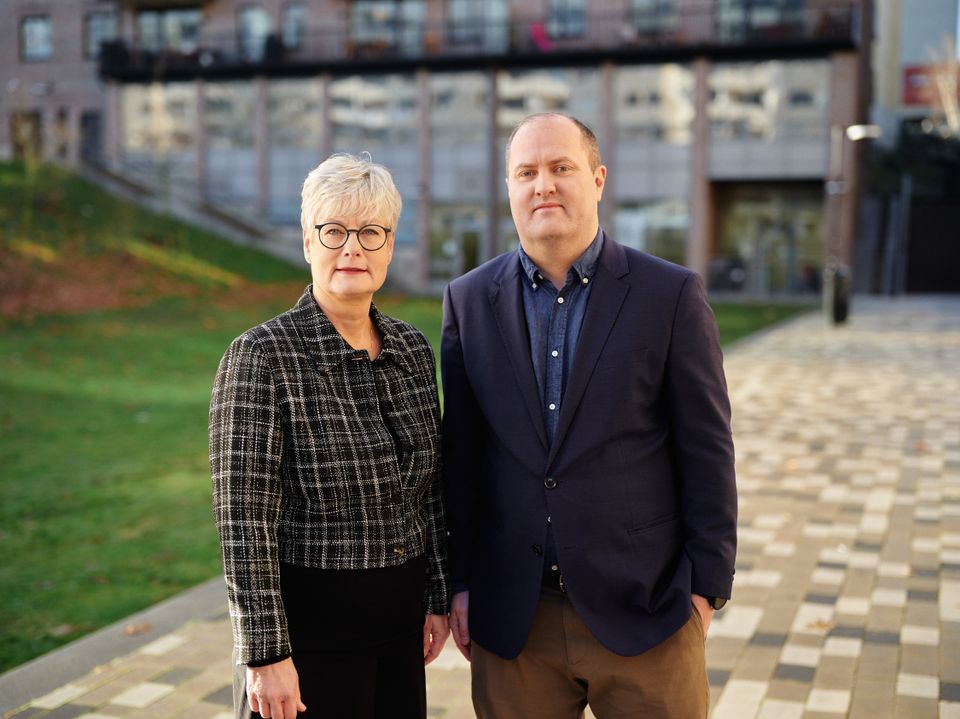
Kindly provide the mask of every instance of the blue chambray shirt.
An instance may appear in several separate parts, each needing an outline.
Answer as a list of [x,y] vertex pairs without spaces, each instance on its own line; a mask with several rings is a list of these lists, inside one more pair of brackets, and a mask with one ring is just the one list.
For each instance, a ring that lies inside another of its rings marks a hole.
[[[603,232],[600,228],[593,241],[568,271],[564,286],[558,290],[540,271],[520,246],[518,253],[525,277],[522,296],[530,343],[530,352],[541,397],[541,404],[548,441],[553,443],[563,398],[603,242]],[[550,568],[558,565],[552,532],[549,528],[545,553],[546,566]]]

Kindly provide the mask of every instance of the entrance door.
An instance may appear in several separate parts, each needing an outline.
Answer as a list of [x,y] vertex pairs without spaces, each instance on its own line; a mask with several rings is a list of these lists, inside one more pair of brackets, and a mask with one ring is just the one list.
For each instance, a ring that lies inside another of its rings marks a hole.
[[14,158],[21,160],[36,160],[42,157],[43,151],[42,118],[40,111],[22,111],[12,113],[10,117],[10,134],[12,142]]
[[87,111],[82,113],[80,121],[80,157],[83,162],[94,163],[100,162],[102,155],[102,133],[101,114],[96,111]]

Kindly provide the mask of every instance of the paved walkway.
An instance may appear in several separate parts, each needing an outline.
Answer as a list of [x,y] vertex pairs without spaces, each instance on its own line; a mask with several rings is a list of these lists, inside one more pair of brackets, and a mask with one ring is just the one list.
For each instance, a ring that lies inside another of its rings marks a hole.
[[[707,648],[714,719],[793,719],[849,716],[858,719],[960,717],[960,299],[857,300],[847,327],[829,328],[813,314],[743,342],[728,353],[727,370],[733,398],[741,506],[740,548],[733,603],[715,618]],[[114,717],[229,719],[230,639],[221,583],[213,582],[0,677],[0,716],[102,719]],[[429,715],[446,719],[471,718],[468,670],[451,644],[428,670]]]

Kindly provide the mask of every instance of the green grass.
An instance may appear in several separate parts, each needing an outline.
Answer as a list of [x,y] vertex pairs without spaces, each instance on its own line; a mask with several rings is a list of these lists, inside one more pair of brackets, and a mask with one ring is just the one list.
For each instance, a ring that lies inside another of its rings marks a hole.
[[[71,252],[97,257],[125,250],[124,238],[136,239],[151,231],[150,245],[177,259],[174,263],[159,256],[136,271],[156,273],[158,283],[173,276],[190,291],[122,309],[24,317],[0,323],[0,590],[0,672],[220,573],[219,554],[211,510],[207,452],[207,411],[212,378],[221,354],[235,335],[291,306],[308,280],[305,268],[294,268],[106,196],[65,173],[43,169],[36,172],[32,188],[21,188],[28,173],[14,165],[0,165],[0,254],[15,240],[62,250],[62,234],[73,232]],[[803,308],[723,305],[716,308],[724,343]],[[437,348],[440,329],[439,300],[378,297],[380,309],[420,327]],[[190,267],[226,270],[247,279],[229,290],[215,272],[196,273]],[[47,271],[50,262],[37,258],[36,272]],[[69,280],[70,265],[54,265]],[[25,215],[23,202],[34,208]]]

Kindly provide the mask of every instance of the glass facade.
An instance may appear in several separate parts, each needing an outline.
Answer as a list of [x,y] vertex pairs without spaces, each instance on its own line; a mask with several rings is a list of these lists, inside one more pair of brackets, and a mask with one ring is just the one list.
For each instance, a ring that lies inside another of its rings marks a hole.
[[617,67],[614,82],[614,105],[616,154],[608,164],[612,190],[603,201],[615,203],[613,236],[621,243],[677,263],[684,263],[686,238],[689,227],[689,205],[692,128],[695,113],[693,72],[688,68],[677,64]]
[[204,87],[204,114],[207,145],[207,196],[213,200],[235,205],[255,206],[257,198],[257,173],[254,131],[255,103],[256,86],[248,81],[208,82]]
[[333,152],[370,152],[374,161],[384,165],[389,169],[403,198],[403,209],[396,233],[396,243],[401,244],[415,244],[417,235],[418,161],[418,113],[416,79],[410,75],[381,75],[354,76],[332,80],[330,84],[330,115]]
[[[257,84],[249,81],[207,81],[203,86],[206,196],[227,206],[266,207],[266,219],[276,224],[298,224],[302,180],[328,151],[369,154],[392,171],[405,207],[396,228],[398,245],[407,245],[404,262],[421,262],[414,244],[429,250],[429,267],[415,266],[436,285],[461,274],[496,254],[516,247],[518,239],[509,209],[504,152],[507,136],[516,124],[529,114],[553,110],[578,117],[597,132],[609,175],[602,213],[609,231],[620,242],[677,263],[685,262],[697,203],[706,195],[703,236],[710,236],[707,276],[711,289],[760,295],[813,292],[819,287],[823,248],[823,182],[826,172],[830,63],[824,59],[715,64],[708,70],[707,145],[699,150],[708,161],[705,194],[694,194],[695,75],[691,67],[675,63],[616,66],[607,77],[596,67],[429,72],[424,81],[412,72],[262,80],[264,107],[257,107]],[[164,182],[195,186],[197,171],[197,85],[182,83],[125,86],[121,94],[124,160]],[[265,121],[263,165],[258,164],[257,121]],[[611,81],[609,96],[602,84]]]
[[662,258],[678,264],[683,264],[685,260],[685,245],[690,222],[689,211],[689,203],[684,196],[680,198],[639,202],[623,202],[618,205],[614,214],[613,237],[620,243]]
[[741,292],[748,295],[795,294],[820,292],[823,250],[823,190],[819,183],[778,184],[736,183],[717,188],[718,226],[718,250],[707,271],[710,290]]
[[710,126],[710,176],[716,180],[775,177],[809,179],[823,176],[826,170],[828,144],[827,139],[830,66],[827,60],[797,60],[750,63],[718,63],[712,69],[709,76],[710,97],[708,111]]
[[122,151],[125,165],[163,187],[182,186],[193,187],[196,183],[196,132],[197,124],[196,101],[196,85],[188,82],[141,85],[132,84],[124,86],[121,103]]
[[490,84],[488,75],[480,72],[434,74],[430,79],[431,112],[430,119],[431,158],[430,263],[429,273],[432,279],[451,279],[481,263],[486,231],[486,199],[490,185],[490,146],[488,140],[490,120],[489,102]]
[[829,83],[829,62],[817,60],[801,61],[775,61],[755,63],[728,63],[715,65],[710,75],[710,101],[708,110],[712,141],[740,140],[815,139],[825,137]]
[[323,134],[323,86],[318,78],[271,80],[267,86],[267,129],[269,150],[268,215],[271,223],[299,225],[302,182],[308,173],[322,160]]

